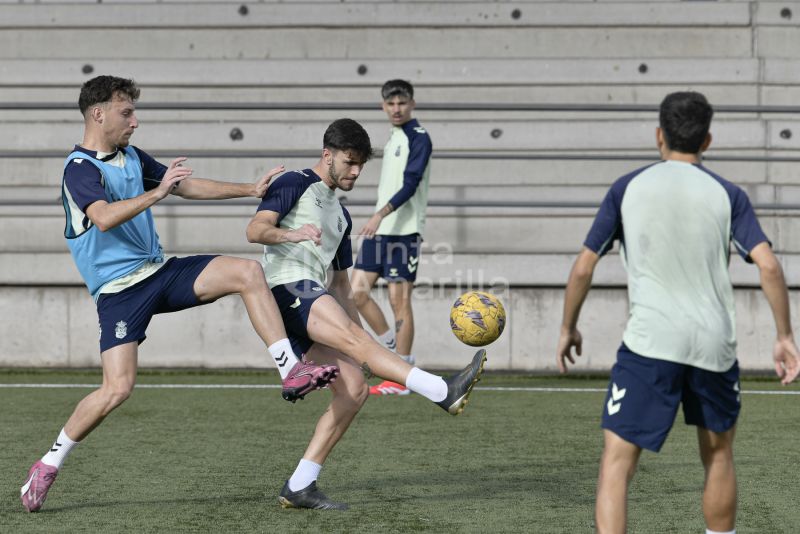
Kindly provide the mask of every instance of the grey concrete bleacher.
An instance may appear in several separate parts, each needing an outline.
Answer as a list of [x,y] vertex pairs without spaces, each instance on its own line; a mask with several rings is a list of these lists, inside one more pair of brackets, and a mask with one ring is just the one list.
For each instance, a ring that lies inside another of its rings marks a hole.
[[[791,2],[568,1],[564,2],[431,2],[375,0],[313,2],[162,0],[0,0],[0,104],[0,160],[0,318],[0,365],[95,365],[95,314],[62,241],[63,215],[58,200],[63,155],[79,140],[82,122],[75,105],[80,85],[94,75],[109,73],[135,78],[143,88],[135,144],[165,160],[188,152],[198,175],[230,180],[252,179],[278,162],[295,169],[313,164],[325,125],[335,118],[349,115],[365,124],[377,148],[382,147],[388,131],[377,93],[385,79],[399,77],[414,81],[420,108],[416,114],[432,134],[435,148],[431,200],[447,204],[431,206],[419,292],[417,349],[423,365],[453,367],[465,350],[446,331],[447,310],[458,292],[472,286],[493,287],[507,302],[510,330],[491,350],[494,369],[550,369],[562,304],[561,287],[595,211],[574,203],[597,204],[614,178],[657,157],[654,146],[655,112],[620,110],[425,110],[425,103],[554,104],[657,104],[667,92],[689,88],[702,91],[718,106],[793,106],[800,100],[798,8]],[[774,204],[800,204],[800,117],[796,113],[717,112],[707,165],[747,189],[795,287],[800,277],[797,211],[771,209]],[[155,320],[140,359],[144,365],[264,366],[260,345],[235,298],[219,304]],[[244,241],[244,229],[255,204],[221,203],[212,205],[166,205],[155,208],[160,235],[169,253],[225,252],[258,259],[260,248]],[[588,368],[608,368],[626,318],[624,272],[617,257],[603,261],[584,315]],[[731,269],[736,285],[743,367],[767,368],[771,328],[767,305],[756,296],[757,270],[734,258]],[[368,163],[356,190],[346,195],[357,227],[371,214],[381,159]],[[362,103],[357,109],[180,109],[184,103]],[[502,201],[540,203],[536,206],[497,207]],[[630,156],[626,159],[570,159],[570,156]],[[33,103],[57,103],[58,109],[21,107]],[[453,206],[455,201],[493,203],[488,206]],[[148,109],[150,103],[173,104],[173,108]],[[230,137],[236,127],[243,138]]]

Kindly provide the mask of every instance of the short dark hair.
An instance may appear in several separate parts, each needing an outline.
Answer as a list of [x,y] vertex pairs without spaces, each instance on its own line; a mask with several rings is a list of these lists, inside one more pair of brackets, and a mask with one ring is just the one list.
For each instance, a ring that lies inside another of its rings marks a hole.
[[351,152],[365,162],[369,160],[373,154],[370,139],[365,129],[357,121],[347,118],[343,118],[335,121],[329,125],[325,132],[323,139],[323,148],[340,151],[347,151]]
[[660,104],[659,121],[666,143],[670,150],[685,153],[694,154],[699,153],[708,133],[713,114],[713,109],[703,94],[696,92],[687,91],[668,94]]
[[386,82],[382,87],[381,94],[384,101],[388,100],[396,96],[404,97],[412,100],[414,96],[414,90],[412,84],[402,79],[394,79]]
[[127,79],[113,76],[103,75],[91,79],[84,83],[81,90],[79,98],[79,108],[81,113],[85,114],[88,109],[97,104],[109,102],[113,99],[115,93],[121,93],[129,97],[133,103],[139,98],[140,90],[132,79]]

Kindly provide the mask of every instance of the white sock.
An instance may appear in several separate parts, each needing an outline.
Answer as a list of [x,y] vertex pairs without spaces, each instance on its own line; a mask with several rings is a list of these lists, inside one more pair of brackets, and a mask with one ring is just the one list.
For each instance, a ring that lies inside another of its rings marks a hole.
[[706,534],[736,534],[736,530],[734,529],[730,531],[713,531],[709,529],[706,529]]
[[60,469],[63,463],[70,452],[79,442],[75,442],[68,437],[63,428],[58,437],[51,448],[49,452],[42,457],[41,461],[46,464]]
[[445,399],[447,395],[447,385],[442,378],[422,370],[415,366],[410,372],[406,380],[406,387],[434,402],[439,402]]
[[382,345],[389,350],[394,351],[396,350],[396,343],[395,332],[390,329],[383,334],[378,335],[378,338]]
[[400,357],[408,363],[413,366],[414,365],[416,360],[414,355],[399,355]]
[[290,371],[299,361],[297,357],[294,353],[291,344],[287,338],[284,338],[269,346],[268,349],[277,366],[282,380],[284,380]]
[[291,491],[295,492],[305,488],[318,479],[322,466],[312,461],[301,459],[296,469],[288,482],[289,488]]

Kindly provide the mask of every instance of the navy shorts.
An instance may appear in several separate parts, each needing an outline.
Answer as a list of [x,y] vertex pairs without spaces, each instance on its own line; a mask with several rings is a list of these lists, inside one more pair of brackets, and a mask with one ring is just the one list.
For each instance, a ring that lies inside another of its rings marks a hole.
[[156,272],[140,282],[117,293],[100,295],[97,301],[97,308],[100,326],[100,347],[101,353],[115,346],[136,341],[141,344],[146,338],[146,329],[155,314],[173,312],[209,303],[200,302],[194,292],[193,287],[195,281],[215,255],[198,255],[181,258],[171,258]]
[[617,355],[617,361],[612,369],[610,382],[603,409],[602,428],[612,431],[627,441],[645,449],[659,452],[673,425],[680,403],[683,407],[685,423],[721,433],[731,429],[736,423],[740,409],[739,368],[737,362],[726,372],[714,372],[678,363],[640,356],[622,344]]
[[422,240],[420,234],[414,234],[403,236],[377,235],[373,238],[364,239],[361,246],[354,268],[369,272],[377,273],[389,282],[415,281],[419,264],[421,244]]
[[314,343],[310,338],[307,331],[307,325],[312,304],[320,297],[328,294],[324,287],[317,282],[307,279],[282,285],[275,286],[271,290],[281,313],[287,334],[295,354],[304,355]]

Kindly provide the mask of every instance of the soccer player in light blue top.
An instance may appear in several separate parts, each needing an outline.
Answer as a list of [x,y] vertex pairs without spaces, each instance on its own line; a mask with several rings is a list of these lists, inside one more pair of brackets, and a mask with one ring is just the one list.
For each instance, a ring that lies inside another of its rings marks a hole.
[[192,177],[192,170],[182,164],[187,160],[181,156],[165,166],[128,142],[138,126],[134,104],[140,92],[133,80],[101,75],[83,84],[78,103],[84,118],[84,139],[65,160],[62,191],[66,220],[65,238],[79,271],[95,301],[98,311],[103,384],[79,403],[48,453],[32,466],[21,490],[22,503],[29,512],[39,511],[67,454],[131,394],[136,378],[138,347],[146,338],[145,331],[153,315],[177,311],[209,303],[225,295],[239,293],[255,328],[281,372],[284,398],[293,401],[335,379],[339,369],[299,361],[291,347],[278,310],[258,261],[211,255],[165,258],[149,208],[172,193],[188,199],[216,199],[263,196],[271,178],[284,169],[277,167],[253,184],[228,183]]
[[[316,482],[324,462],[368,397],[365,372],[399,383],[432,401],[454,416],[462,411],[472,388],[479,378],[486,358],[484,350],[478,350],[469,365],[459,373],[445,379],[414,367],[381,345],[362,328],[347,272],[352,263],[352,252],[349,237],[352,225],[349,214],[336,197],[336,190],[350,191],[372,152],[370,140],[362,126],[350,119],[340,119],[332,123],[324,133],[321,158],[313,168],[285,173],[269,188],[247,230],[248,241],[265,244],[263,265],[295,351],[324,364],[339,367],[341,378],[331,386],[333,397],[329,407],[320,418],[312,438],[295,471],[280,491],[279,502],[286,508],[347,509],[347,504],[330,500],[317,487]],[[330,267],[333,271],[326,288],[326,274]]]
[[605,197],[569,277],[557,355],[559,370],[566,372],[566,361],[574,363],[573,347],[580,356],[583,342],[576,325],[598,261],[618,239],[628,276],[629,319],[612,373],[603,411],[604,445],[597,490],[596,523],[598,532],[620,533],[626,530],[628,489],[642,449],[660,451],[682,403],[685,422],[697,427],[700,457],[706,471],[703,508],[708,533],[735,532],[736,484],[732,447],[740,404],[739,371],[737,363],[733,291],[728,270],[731,243],[746,262],[755,263],[760,271],[761,285],[774,316],[777,332],[773,351],[775,370],[784,385],[794,381],[800,371],[800,358],[791,327],[788,294],[782,268],[760,226],[745,191],[702,166],[701,155],[711,143],[709,129],[713,111],[704,96],[693,91],[670,94],[662,101],[656,139],[663,160],[617,179]]
[[[415,359],[411,352],[414,334],[414,322],[411,300],[420,260],[420,249],[426,221],[432,143],[428,132],[411,116],[415,106],[413,86],[407,81],[397,79],[387,81],[382,88],[383,108],[392,126],[390,137],[384,148],[376,211],[360,232],[364,237],[352,277],[356,305],[359,311],[384,345],[413,365]],[[388,283],[389,300],[396,323],[391,329],[380,307],[369,294],[380,276]],[[401,384],[386,381],[370,388],[370,394],[409,394],[409,390]]]

